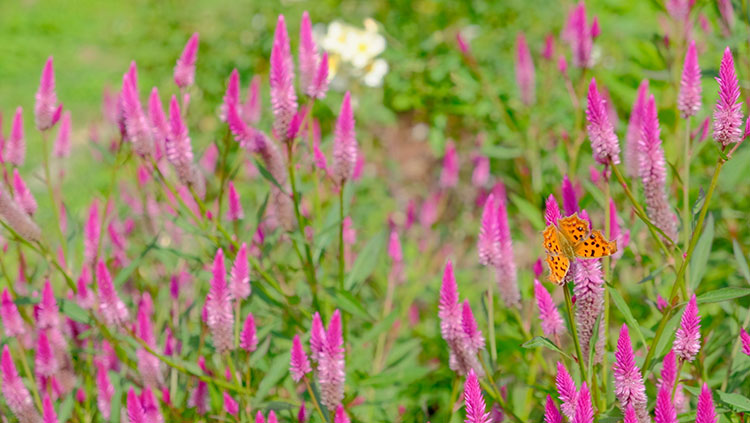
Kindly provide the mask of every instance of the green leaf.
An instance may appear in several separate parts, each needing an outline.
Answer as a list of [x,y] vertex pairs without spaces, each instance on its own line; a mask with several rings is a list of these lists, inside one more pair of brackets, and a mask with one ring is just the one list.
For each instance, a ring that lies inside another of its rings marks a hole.
[[63,422],[68,421],[71,417],[74,406],[74,395],[68,395],[59,406],[57,414],[58,421]]
[[550,340],[547,338],[540,336],[535,336],[535,337],[521,345],[524,348],[529,349],[539,347],[543,347],[551,350],[557,352],[567,358],[571,358],[568,354],[563,351]]
[[[666,325],[663,334],[655,347],[655,350],[658,358],[665,354],[672,344],[673,336],[680,321],[682,313],[675,313],[670,319]],[[652,366],[656,364],[659,360],[652,360]]]
[[61,306],[61,312],[68,317],[77,322],[81,323],[90,324],[90,321],[88,313],[76,303],[72,301],[65,299],[59,299]]
[[708,261],[714,236],[714,220],[713,215],[709,213],[703,232],[700,237],[696,246],[689,264],[690,274],[690,282],[691,290],[695,291],[704,275]]
[[741,247],[735,238],[733,241],[733,249],[735,258],[737,261],[738,267],[746,282],[750,283],[750,267],[749,267]]
[[497,145],[490,145],[486,143],[482,149],[483,153],[489,158],[502,159],[513,159],[519,157],[523,154],[523,150],[519,148],[513,148],[505,147]]
[[648,345],[641,331],[640,326],[634,317],[626,301],[622,297],[618,291],[607,284],[607,288],[614,304],[623,316],[630,329],[635,331],[639,339],[644,346]]
[[734,409],[739,412],[750,412],[750,398],[744,396],[736,393],[727,393],[720,391],[716,391],[721,400],[722,401]]
[[705,293],[697,297],[697,303],[701,304],[706,303],[713,303],[737,299],[749,295],[750,295],[750,288],[730,287],[725,287]]
[[542,218],[542,214],[539,208],[523,198],[517,195],[511,195],[511,201],[518,209],[521,215],[525,216],[531,223],[534,228],[538,231],[542,231],[545,227]]
[[357,257],[347,278],[344,285],[347,291],[355,291],[358,285],[366,280],[374,271],[384,249],[386,244],[386,235],[385,231],[381,231],[368,241],[368,242]]
[[274,359],[270,366],[269,370],[259,384],[258,389],[255,395],[256,399],[261,400],[265,398],[271,388],[277,385],[278,383],[288,371],[289,358],[287,354],[278,354]]
[[266,168],[263,164],[262,164],[256,159],[254,159],[255,164],[261,175],[270,182],[283,192],[287,192],[286,191]]
[[329,289],[328,292],[336,299],[336,305],[346,312],[364,319],[370,321],[374,320],[358,299],[352,295],[348,290],[337,290]]
[[137,258],[132,261],[128,266],[119,273],[118,273],[113,282],[116,287],[122,285],[141,264],[148,252],[156,247],[158,237],[154,237],[148,245],[144,249]]
[[603,314],[600,314],[597,318],[594,326],[592,335],[589,341],[589,348],[588,365],[587,374],[593,374],[593,364],[596,347],[595,347],[599,336],[599,332],[601,321]]
[[256,213],[256,222],[260,223],[261,222],[266,210],[268,203],[270,195],[270,194],[267,193],[264,197],[264,199],[261,205],[258,209]]

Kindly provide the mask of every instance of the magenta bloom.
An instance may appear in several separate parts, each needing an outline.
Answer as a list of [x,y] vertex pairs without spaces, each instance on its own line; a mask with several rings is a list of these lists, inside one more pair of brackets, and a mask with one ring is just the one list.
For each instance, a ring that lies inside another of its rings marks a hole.
[[562,423],[563,419],[562,415],[556,406],[552,397],[548,395],[545,403],[545,407],[544,422],[547,423]]
[[8,345],[3,345],[2,360],[0,364],[0,370],[2,374],[2,390],[4,401],[21,423],[35,423],[40,421],[40,417],[33,403],[30,395],[18,373],[10,353]]
[[270,59],[270,78],[271,100],[274,118],[273,127],[274,133],[278,139],[291,142],[287,137],[289,126],[297,111],[297,99],[294,86],[294,66],[290,50],[288,35],[283,14],[279,15],[274,36],[273,46]]
[[697,51],[695,45],[695,41],[691,41],[685,56],[678,100],[678,107],[683,118],[694,116],[699,110],[701,106],[701,71],[698,62]]
[[176,96],[172,96],[169,106],[169,131],[165,146],[167,159],[173,164],[181,182],[188,185],[197,183],[194,169],[192,165],[193,161],[193,153],[192,146],[187,127],[184,123]]
[[700,318],[698,311],[695,294],[694,293],[685,308],[681,319],[681,323],[675,335],[675,339],[673,344],[673,348],[677,356],[683,360],[690,362],[694,360],[700,349]]
[[[594,360],[595,364],[601,361],[604,347],[603,343],[604,337],[600,335],[596,345],[591,345],[591,339],[594,332],[597,319],[604,311],[604,283],[600,260],[596,259],[589,260],[578,260],[573,270],[574,292],[576,297],[575,312],[575,318],[580,342],[584,357],[584,361],[588,362],[590,348],[595,348]],[[599,333],[604,333],[604,319],[600,319]]]
[[717,423],[717,418],[711,392],[707,384],[704,383],[697,401],[696,423]]
[[662,147],[658,117],[654,98],[651,94],[644,108],[642,119],[642,135],[639,145],[640,149],[639,158],[639,175],[643,183],[647,214],[652,220],[671,240],[677,238],[677,217],[672,210],[669,204],[666,192],[666,164]]
[[309,360],[300,340],[299,335],[295,335],[293,339],[290,355],[290,372],[294,381],[298,382],[308,373],[312,371]]
[[36,355],[35,360],[35,371],[38,377],[49,377],[54,375],[59,370],[57,358],[51,346],[45,330],[41,330],[39,334],[37,341]]
[[104,361],[102,360],[95,361],[97,370],[96,379],[96,383],[97,391],[96,395],[97,401],[97,406],[104,419],[109,419],[111,407],[111,399],[114,394],[114,388],[110,381],[108,374],[108,370]]
[[719,96],[713,116],[713,138],[724,147],[730,144],[739,142],[742,136],[742,124],[743,116],[741,108],[742,103],[736,103],[740,96],[740,91],[731,51],[728,46],[724,52],[719,71],[719,75],[716,79],[719,85]]
[[316,98],[321,99],[325,97],[329,84],[329,64],[328,53],[324,52],[321,56],[315,76],[311,84],[308,88],[308,95],[312,98]]
[[312,320],[310,342],[311,352],[311,356],[314,361],[319,362],[325,348],[326,339],[325,341],[326,332],[319,313],[315,312]]
[[494,196],[491,192],[486,200],[482,214],[477,244],[480,265],[491,265],[496,266],[501,260],[501,254],[500,236],[496,214],[497,206]]
[[497,226],[501,256],[496,266],[496,279],[498,286],[500,296],[507,307],[520,307],[520,293],[517,281],[517,274],[508,216],[507,211],[507,201],[505,195],[505,189],[503,185],[499,183],[496,186],[496,196],[498,204],[496,212]]
[[38,90],[35,97],[36,100],[34,110],[36,127],[41,131],[49,130],[59,120],[61,111],[62,105],[58,105],[58,101],[55,90],[55,79],[53,61],[52,55],[47,60],[43,69]]
[[625,410],[631,405],[636,412],[640,423],[647,423],[651,420],[648,415],[647,404],[647,400],[644,383],[640,371],[636,365],[628,328],[625,324],[623,324],[620,333],[615,354],[615,362],[613,366],[613,372],[615,387],[615,394],[619,401],[622,409]]
[[146,417],[143,407],[139,398],[132,387],[131,387],[127,395],[127,415],[130,423],[149,423]]
[[656,423],[677,423],[677,413],[671,399],[671,391],[666,387],[662,385],[657,394],[657,398],[654,412],[655,416],[654,421]]
[[549,293],[539,281],[535,279],[534,282],[534,291],[543,331],[546,337],[556,337],[564,333],[565,330],[563,321],[553,300]]
[[70,156],[71,146],[71,115],[70,111],[65,111],[62,115],[62,119],[54,146],[53,154],[57,157],[61,158]]
[[444,188],[449,188],[454,187],[458,184],[459,162],[457,153],[454,142],[449,140],[445,148],[445,154],[443,158],[443,166],[440,178],[440,186]]
[[742,346],[742,350],[746,355],[750,356],[750,334],[743,328],[741,328],[740,338],[741,340]]
[[252,79],[248,89],[246,102],[241,105],[241,115],[243,119],[251,125],[257,124],[260,119],[261,107],[260,88],[261,78],[256,74]]
[[229,290],[232,298],[238,300],[247,298],[251,293],[248,259],[247,245],[243,242],[238,251],[230,273]]
[[211,331],[213,338],[215,348],[221,353],[232,350],[233,348],[233,337],[232,333],[234,322],[231,305],[231,295],[227,286],[226,279],[225,259],[222,249],[218,249],[214,260],[212,273],[211,286],[207,296],[205,305],[207,313],[206,323]]
[[594,158],[598,163],[606,165],[611,161],[615,165],[620,163],[619,154],[620,154],[619,143],[612,124],[609,118],[605,101],[601,96],[597,88],[595,79],[592,78],[589,88],[588,95],[588,103],[586,111],[587,121],[587,131],[591,142]]
[[338,309],[334,311],[325,334],[325,339],[323,349],[319,357],[319,362],[317,370],[317,379],[321,394],[321,401],[329,410],[333,411],[340,404],[344,396],[345,369],[343,339],[341,323],[341,316]]
[[573,215],[579,211],[578,201],[574,187],[567,175],[563,175],[562,187],[563,209],[566,216]]
[[173,75],[175,84],[182,89],[193,85],[195,77],[195,66],[197,58],[197,54],[199,41],[199,35],[196,31],[191,37],[186,44],[179,59],[177,61],[175,66]]
[[123,117],[127,138],[132,143],[134,151],[140,156],[145,157],[153,154],[154,148],[152,128],[142,107],[139,97],[137,82],[135,78],[134,73],[129,71],[123,75],[122,87],[120,95]]
[[0,316],[2,319],[5,335],[8,337],[15,337],[26,333],[23,320],[16,305],[13,301],[7,288],[4,287],[0,301]]
[[550,194],[545,203],[545,223],[547,226],[552,225],[556,225],[558,220],[562,217],[560,211],[559,206],[556,199],[554,195]]
[[519,89],[522,102],[527,106],[533,105],[535,98],[535,72],[533,60],[524,34],[519,32],[516,39],[516,60],[515,64],[516,80]]
[[94,199],[89,209],[88,216],[84,228],[84,262],[88,264],[94,263],[96,261],[101,228],[101,224],[99,214],[99,204],[97,199]]
[[486,406],[478,380],[476,373],[472,370],[469,370],[465,384],[464,396],[466,412],[466,416],[465,423],[490,423],[489,414],[486,410]]
[[574,416],[571,422],[574,423],[594,423],[594,414],[590,392],[585,381],[583,382],[577,399]]
[[45,394],[43,400],[43,408],[42,423],[58,423],[57,415],[56,415],[52,401],[49,396],[50,395]]
[[357,159],[357,145],[355,129],[355,122],[351,105],[350,93],[348,91],[344,96],[336,124],[335,134],[333,146],[333,161],[331,171],[334,178],[339,185],[352,178],[354,169]]
[[17,168],[14,168],[13,173],[13,183],[15,198],[18,203],[28,215],[33,215],[37,209],[37,203],[33,195],[26,185],[19,173]]
[[10,135],[4,146],[3,157],[4,160],[16,166],[22,166],[25,160],[26,146],[24,133],[23,114],[23,109],[19,106],[16,110],[12,123]]
[[464,300],[462,307],[462,326],[465,338],[464,343],[464,348],[472,351],[474,355],[480,350],[484,348],[485,343],[484,339],[475,319],[468,300]]
[[638,419],[637,415],[633,406],[629,404],[626,408],[624,412],[624,422],[622,423],[638,423]]
[[239,109],[240,101],[240,84],[239,75],[237,69],[233,69],[229,79],[221,107],[220,112],[220,119],[226,123],[229,109],[233,107],[234,108]]
[[237,401],[233,399],[231,395],[225,391],[223,393],[224,409],[228,414],[233,416],[237,416],[239,409],[239,405]]
[[489,180],[490,176],[490,161],[488,157],[481,155],[476,155],[473,160],[474,164],[474,169],[472,173],[472,184],[476,187],[482,187],[486,185]]
[[577,388],[573,379],[565,367],[560,361],[557,364],[556,386],[558,393],[558,397],[562,403],[561,408],[562,411],[569,420],[573,420],[578,396]]
[[39,329],[55,329],[59,328],[59,310],[50,281],[47,279],[43,288],[41,300],[37,308],[36,319]]
[[334,423],[350,423],[350,420],[344,409],[342,405],[339,405],[336,409],[334,416]]
[[148,103],[148,114],[152,127],[152,131],[157,149],[158,154],[155,154],[155,158],[159,157],[162,153],[170,131],[168,122],[160,98],[158,89],[154,87],[151,92]]
[[648,80],[643,80],[640,84],[632,108],[625,138],[626,143],[625,148],[625,161],[626,171],[629,176],[633,177],[638,175],[640,151],[640,140],[642,136],[642,122],[644,110],[648,97],[648,92],[649,84]]
[[126,307],[119,297],[116,291],[110,274],[104,261],[100,260],[97,265],[96,270],[96,279],[98,288],[99,300],[99,310],[103,317],[105,322],[109,325],[122,325],[128,320],[128,311]]
[[665,386],[671,391],[674,386],[677,380],[677,371],[676,356],[674,350],[670,350],[668,354],[664,357],[662,365],[661,375],[661,379],[659,383],[659,387]]
[[228,209],[227,216],[228,220],[233,221],[242,220],[244,217],[244,213],[240,199],[238,194],[235,188],[233,181],[229,181],[228,188]]
[[323,98],[327,89],[328,83],[328,61],[326,52],[321,58],[318,54],[318,49],[313,38],[312,27],[308,12],[306,10],[303,14],[300,26],[300,41],[298,57],[300,72],[300,79],[299,77],[300,88],[305,94],[312,98]]
[[277,423],[277,418],[274,410],[270,410],[272,411],[269,411],[267,422],[270,423]]
[[587,23],[586,10],[584,2],[580,1],[569,14],[564,32],[563,37],[570,45],[573,55],[573,64],[577,67],[585,68],[591,66],[591,53],[593,45],[593,39],[590,28]]
[[[475,336],[476,324],[473,320],[473,315],[465,317],[472,319],[464,324],[464,311],[459,303],[457,287],[453,271],[452,263],[448,261],[445,268],[441,290],[438,315],[441,322],[441,335],[448,344],[449,348],[449,367],[461,375],[467,374],[470,369],[483,374],[481,367],[476,356],[477,350],[470,339]],[[469,308],[468,313],[472,313]]]

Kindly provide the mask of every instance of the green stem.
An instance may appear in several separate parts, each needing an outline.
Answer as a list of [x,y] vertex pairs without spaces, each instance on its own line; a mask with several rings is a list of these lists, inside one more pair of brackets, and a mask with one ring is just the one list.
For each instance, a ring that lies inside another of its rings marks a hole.
[[339,289],[344,290],[345,263],[344,244],[344,218],[345,220],[344,211],[344,195],[345,181],[342,181],[339,193],[339,262],[338,269]]
[[487,320],[489,337],[490,345],[490,356],[492,360],[494,366],[497,361],[496,338],[494,323],[494,302],[493,283],[491,279],[489,279],[488,290],[487,288],[488,309],[487,311],[488,315]]
[[[737,336],[734,345],[730,358],[727,364],[727,370],[726,375],[722,383],[721,390],[725,391],[728,384],[729,379],[731,375],[731,370],[733,362],[739,350],[741,340],[739,336]],[[742,328],[747,327],[750,323],[750,309],[749,307],[747,313],[743,325],[742,323]]]
[[318,399],[315,395],[310,383],[306,376],[303,379],[314,406],[320,416],[322,421],[327,422],[328,420],[320,407]]
[[[683,246],[687,246],[689,242],[691,228],[689,192],[690,170],[690,153],[691,147],[690,130],[691,118],[689,115],[685,121],[685,133],[683,149],[683,174],[682,178],[683,188],[682,228],[683,240]],[[689,271],[686,272],[684,287],[690,287]],[[687,299],[688,290],[683,290],[683,294]]]
[[16,336],[19,352],[19,357],[23,370],[30,382],[31,386],[32,393],[36,404],[39,410],[42,411],[42,404],[39,392],[34,374],[30,370],[30,368],[26,356],[26,351],[22,344],[21,340]]
[[569,290],[567,286],[563,286],[563,288],[566,304],[566,308],[572,336],[574,343],[580,372],[582,380],[588,381],[581,348],[573,313],[573,306]]
[[63,255],[67,261],[68,258],[67,251],[67,244],[60,225],[60,213],[58,204],[56,200],[50,176],[48,147],[47,142],[47,132],[42,130],[43,167],[44,169],[45,181],[56,221],[54,225],[57,234],[60,240],[62,251],[63,249]]
[[460,385],[460,381],[457,375],[454,378],[452,388],[449,405],[450,409],[450,416],[447,423],[451,423],[453,418],[455,407],[457,400]]
[[[610,303],[609,290],[605,289],[604,292],[604,312],[603,310],[604,328],[603,333],[599,333],[599,337],[603,337],[604,341],[604,351],[608,351],[610,312]],[[607,354],[602,354],[601,371],[601,382],[604,393],[600,399],[600,410],[607,410],[607,392],[608,376],[607,378],[608,365]],[[605,232],[610,239],[612,235],[611,232],[612,225],[610,209],[611,193],[609,183],[605,183],[604,187],[605,201]],[[604,273],[604,277],[605,281],[611,281],[612,276],[611,261],[611,257],[608,256],[603,259]]]

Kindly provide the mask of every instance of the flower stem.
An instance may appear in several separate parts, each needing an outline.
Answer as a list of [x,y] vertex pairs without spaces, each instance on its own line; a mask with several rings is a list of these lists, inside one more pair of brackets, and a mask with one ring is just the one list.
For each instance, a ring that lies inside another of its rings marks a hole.
[[42,411],[42,403],[40,397],[39,392],[34,374],[31,372],[26,356],[26,351],[19,337],[15,337],[17,342],[19,350],[19,356],[23,370],[30,382],[31,386],[32,393],[36,404],[39,410]]
[[573,313],[573,306],[571,296],[567,286],[563,286],[563,288],[566,304],[566,309],[569,321],[571,333],[574,343],[580,372],[582,380],[588,381],[581,348]]
[[[689,192],[690,164],[691,145],[690,132],[691,117],[688,116],[685,121],[685,135],[683,149],[683,173],[682,177],[683,189],[683,199],[682,220],[683,248],[688,245],[690,238],[690,232],[691,228]],[[689,287],[690,283],[689,278],[689,271],[686,271],[684,287]],[[683,290],[683,294],[687,299],[688,290]]]
[[[604,351],[607,351],[609,339],[610,303],[609,289],[604,289],[604,309],[603,314],[604,324],[603,331],[597,335],[604,338]],[[609,183],[604,183],[605,205],[605,232],[608,238],[612,239],[612,226],[614,222],[611,221],[612,216],[609,209],[611,198],[611,192]],[[604,394],[600,398],[600,409],[604,410],[607,409],[607,387],[608,379],[607,375],[608,365],[607,354],[602,354],[601,371],[601,381]],[[612,273],[611,264],[612,260],[610,256],[603,258],[604,276],[604,281],[611,281]]]
[[50,176],[49,157],[47,135],[47,131],[42,131],[43,166],[44,170],[45,181],[48,191],[52,207],[56,221],[54,225],[61,244],[62,251],[66,261],[68,257],[67,252],[67,245],[66,240],[60,225],[60,212],[58,204],[56,200],[52,183]]
[[338,269],[339,289],[344,290],[345,261],[344,248],[344,218],[345,220],[344,211],[344,194],[345,182],[342,182],[339,193],[339,262]]
[[303,379],[305,383],[308,392],[314,405],[320,416],[322,421],[328,422],[328,420],[320,407],[319,400],[315,395],[310,383],[306,376]]

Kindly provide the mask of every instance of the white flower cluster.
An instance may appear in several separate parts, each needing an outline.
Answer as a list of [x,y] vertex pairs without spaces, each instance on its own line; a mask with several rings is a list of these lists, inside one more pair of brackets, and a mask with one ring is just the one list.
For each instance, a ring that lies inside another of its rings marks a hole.
[[384,59],[376,57],[385,50],[386,44],[385,38],[379,33],[377,24],[373,19],[369,18],[364,20],[364,29],[355,27],[338,21],[331,22],[322,38],[320,43],[323,49],[329,53],[329,78],[334,79],[351,77],[359,78],[368,86],[374,87],[379,86],[388,70],[388,64]]

